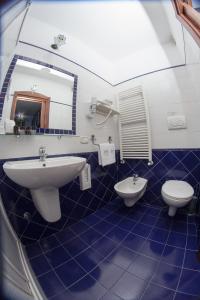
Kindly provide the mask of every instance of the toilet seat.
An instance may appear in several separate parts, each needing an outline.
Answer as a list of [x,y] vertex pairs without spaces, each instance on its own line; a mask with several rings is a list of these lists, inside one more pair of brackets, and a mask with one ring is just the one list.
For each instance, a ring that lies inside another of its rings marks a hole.
[[194,193],[194,191],[191,185],[184,181],[176,180],[169,180],[164,183],[162,187],[162,194],[166,197],[176,202],[180,201],[182,202],[189,201],[193,195]]
[[172,217],[173,216],[175,216],[177,209],[186,205],[191,201],[194,194],[194,190],[191,185],[184,181],[178,180],[169,180],[164,183],[162,187],[161,192],[164,202],[169,206],[168,215]]

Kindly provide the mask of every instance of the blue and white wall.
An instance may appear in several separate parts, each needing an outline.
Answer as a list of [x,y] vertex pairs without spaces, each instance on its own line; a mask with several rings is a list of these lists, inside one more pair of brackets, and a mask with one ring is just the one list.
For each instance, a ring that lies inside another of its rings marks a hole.
[[[124,165],[119,165],[119,177],[123,178],[135,172],[137,172],[149,180],[147,192],[144,197],[147,202],[158,206],[162,201],[160,193],[162,185],[167,179],[179,179],[188,181],[198,192],[200,180],[200,120],[199,116],[200,112],[200,84],[199,86],[200,70],[199,49],[189,35],[184,31],[186,46],[186,65],[175,68],[172,68],[140,77],[122,84],[115,88],[119,92],[138,85],[143,85],[144,93],[149,109],[152,134],[152,139],[153,157],[154,165],[150,167],[142,161],[129,161]],[[168,130],[167,117],[174,114],[182,114],[186,116],[187,128],[180,130]]]
[[[149,179],[148,190],[144,198],[146,202],[155,205],[162,205],[160,194],[161,185],[165,180],[170,178],[185,179],[195,187],[200,183],[200,123],[199,119],[200,107],[200,88],[199,84],[200,72],[200,52],[188,34],[184,31],[186,43],[186,59],[187,65],[160,71],[131,80],[117,86],[113,86],[99,77],[106,75],[106,80],[112,79],[111,64],[101,58],[94,52],[89,55],[84,51],[78,52],[75,41],[69,54],[74,56],[70,58],[90,69],[99,75],[97,76],[84,68],[50,52],[22,43],[8,53],[10,58],[13,53],[32,57],[47,62],[78,75],[77,108],[77,136],[65,136],[58,140],[56,136],[22,136],[18,139],[14,136],[0,136],[1,158],[0,179],[0,191],[10,219],[21,240],[27,244],[47,236],[69,225],[97,209],[115,197],[113,186],[116,181],[131,175],[134,171]],[[155,164],[149,168],[145,162],[130,160],[124,165],[117,164],[104,169],[98,166],[96,147],[90,142],[86,144],[81,144],[81,136],[96,135],[98,143],[107,141],[108,136],[112,136],[117,148],[119,144],[117,126],[117,120],[111,118],[104,128],[97,128],[94,120],[90,120],[86,117],[92,97],[115,100],[118,92],[138,85],[142,84],[149,108],[152,131],[153,159]],[[11,182],[5,175],[2,169],[3,162],[8,159],[37,157],[40,145],[46,146],[49,155],[64,155],[73,153],[86,157],[92,166],[92,189],[85,192],[80,192],[77,180],[61,189],[61,197],[63,217],[60,221],[53,224],[46,223],[38,214],[30,198],[29,192]],[[167,131],[167,115],[173,113],[182,113],[186,115],[187,123],[187,129],[176,131]],[[141,57],[135,70],[132,64],[123,68],[124,62],[117,68],[119,77],[112,83],[137,75],[132,72],[145,64]],[[173,36],[182,52],[180,31],[177,32],[177,24],[175,20],[175,26],[171,23],[174,32]],[[145,51],[145,61],[152,63],[152,51]],[[37,46],[45,47],[44,43],[51,43],[41,36]],[[24,219],[24,212],[30,212],[30,220]],[[177,64],[181,64],[185,61],[182,56],[177,60]],[[53,33],[57,34],[59,30],[54,28]],[[158,59],[159,64],[156,69],[160,69],[161,65]],[[40,37],[31,35],[32,39]],[[161,66],[171,67],[165,63]],[[149,72],[155,68],[150,67]],[[29,20],[30,26],[33,20]],[[28,32],[24,37],[28,38]]]
[[[92,120],[88,119],[86,115],[89,113],[89,107],[92,97],[96,97],[99,99],[110,99],[116,101],[112,87],[107,83],[93,74],[82,68],[62,58],[42,50],[23,44],[19,44],[16,50],[16,54],[25,55],[42,61],[47,62],[78,75],[77,104],[77,136],[75,137],[70,136],[64,137],[60,140],[55,137],[47,136],[49,137],[32,137],[28,140],[26,136],[22,137],[16,143],[16,137],[3,137],[10,146],[11,151],[9,153],[10,158],[22,156],[32,156],[38,155],[38,150],[41,143],[47,146],[48,155],[76,152],[88,152],[97,150],[96,146],[92,146],[91,139],[88,144],[80,144],[81,136],[87,136],[90,138],[91,134],[95,134],[97,137],[97,142],[103,142],[107,141],[108,137],[111,136],[116,144],[118,144],[117,124],[116,119],[110,119],[102,129],[95,125],[96,119]],[[3,147],[1,157],[3,158],[8,156],[7,147]],[[13,150],[12,144],[16,145]]]
[[[96,97],[100,99],[111,99],[115,100],[114,94],[111,86],[101,79],[80,67],[54,55],[50,55],[44,51],[25,45],[20,45],[16,50],[17,54],[29,56],[54,65],[60,67],[78,75],[77,108],[77,136],[63,136],[60,140],[55,136],[22,136],[18,138],[15,136],[0,136],[1,153],[0,160],[0,192],[10,220],[18,235],[24,244],[32,243],[39,239],[44,238],[55,232],[64,228],[93,212],[104,205],[114,197],[113,185],[116,180],[117,173],[115,165],[102,169],[98,164],[97,147],[93,145],[90,139],[91,134],[95,134],[98,143],[107,141],[108,137],[112,136],[114,143],[118,145],[117,123],[115,119],[110,121],[102,128],[95,127],[96,120],[89,120],[86,115],[89,111],[89,105],[92,97]],[[29,191],[16,185],[5,176],[2,166],[6,159],[13,159],[34,157],[38,157],[38,150],[41,145],[46,146],[49,155],[61,155],[72,154],[86,157],[92,168],[92,189],[84,192],[80,191],[78,179],[63,188],[60,192],[62,211],[62,219],[55,223],[49,223],[44,221],[40,216],[34,206],[30,196]],[[88,136],[89,140],[88,144],[81,144],[81,136]],[[24,212],[29,212],[29,221],[24,218]]]

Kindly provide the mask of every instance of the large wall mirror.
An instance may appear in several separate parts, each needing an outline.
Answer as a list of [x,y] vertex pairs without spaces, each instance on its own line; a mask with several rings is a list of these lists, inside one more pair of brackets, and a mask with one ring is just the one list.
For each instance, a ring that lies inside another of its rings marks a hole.
[[1,126],[4,126],[4,130],[5,134],[76,134],[76,104],[77,82],[77,76],[71,73],[51,65],[29,58],[17,55],[15,55],[7,73],[2,89],[0,99],[0,104],[3,103],[0,107]]

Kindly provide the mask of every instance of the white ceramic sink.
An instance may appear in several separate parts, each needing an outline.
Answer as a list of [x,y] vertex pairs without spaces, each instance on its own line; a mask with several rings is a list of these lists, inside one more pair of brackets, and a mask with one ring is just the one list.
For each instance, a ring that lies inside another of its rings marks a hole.
[[11,161],[4,163],[3,167],[6,175],[16,183],[27,188],[31,189],[35,189],[50,185],[58,188],[66,184],[72,180],[77,176],[84,166],[86,162],[85,158],[69,156],[70,157],[47,158],[45,161],[33,160]]
[[59,194],[58,188],[68,183],[78,176],[84,167],[86,163],[86,159],[80,157],[68,156],[66,157],[47,158],[45,161],[36,160],[31,160],[11,161],[4,163],[3,168],[7,176],[16,183],[24,187],[29,188],[34,202],[36,207],[44,218],[46,220],[50,222],[54,222],[60,219],[61,215],[60,207]]

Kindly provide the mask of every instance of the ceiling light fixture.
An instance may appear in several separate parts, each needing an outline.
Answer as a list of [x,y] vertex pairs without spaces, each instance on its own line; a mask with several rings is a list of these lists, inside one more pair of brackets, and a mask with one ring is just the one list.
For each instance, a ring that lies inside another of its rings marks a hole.
[[51,45],[51,47],[55,50],[59,49],[59,47],[65,44],[66,44],[66,36],[62,35],[64,34],[59,34],[58,36],[54,37],[54,44]]

